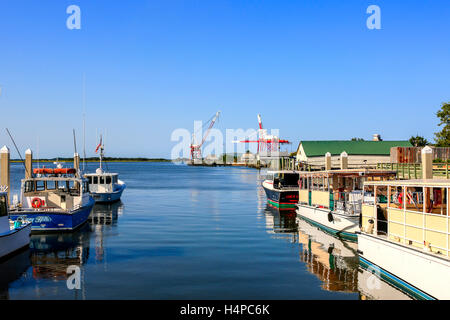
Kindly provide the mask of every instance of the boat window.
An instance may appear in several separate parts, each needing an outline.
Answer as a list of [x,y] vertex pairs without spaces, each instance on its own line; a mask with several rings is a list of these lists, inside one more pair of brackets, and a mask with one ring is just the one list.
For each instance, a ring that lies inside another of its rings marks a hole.
[[25,182],[24,191],[26,193],[35,191],[34,190],[34,181],[27,181]]
[[442,215],[447,215],[447,193],[445,188],[424,188],[424,200],[425,208],[427,213]]
[[3,217],[8,215],[7,206],[6,196],[2,195],[4,196],[0,196],[0,217]]
[[283,186],[293,186],[297,187],[299,178],[298,174],[284,174],[281,176],[281,180],[280,180]]
[[113,182],[115,185],[118,181],[118,176],[114,176],[113,178]]
[[423,188],[415,187],[407,187],[406,190],[406,210],[411,211],[413,211],[423,213]]
[[84,181],[83,184],[83,191],[84,193],[89,192],[89,185],[88,181]]
[[44,191],[45,189],[45,185],[44,181],[40,180],[36,181],[36,191]]
[[48,182],[47,180],[47,190],[56,190],[57,184],[57,182],[53,180],[49,180]]
[[404,199],[403,191],[403,187],[399,186],[393,186],[389,187],[390,191],[389,200],[389,206],[390,208],[403,209],[403,202],[404,204],[403,197]]
[[71,180],[68,181],[70,191],[73,192],[77,192],[78,190],[78,186],[75,181]]
[[95,176],[93,178],[93,184],[98,184],[98,178],[99,177]]
[[66,181],[59,181],[58,184],[58,189],[59,191],[68,192],[68,182]]
[[111,177],[111,176],[106,176],[106,184],[111,184],[111,180],[112,182]]
[[388,217],[387,207],[388,197],[388,190],[387,186],[376,186],[375,190],[376,196],[376,200],[375,198],[377,211],[376,222],[376,229],[378,232],[378,234],[387,234],[388,230],[388,221],[387,223]]
[[88,176],[88,183],[91,184],[93,183],[93,179],[92,176]]
[[105,182],[105,180],[103,176],[100,176],[99,179],[99,184],[104,184]]

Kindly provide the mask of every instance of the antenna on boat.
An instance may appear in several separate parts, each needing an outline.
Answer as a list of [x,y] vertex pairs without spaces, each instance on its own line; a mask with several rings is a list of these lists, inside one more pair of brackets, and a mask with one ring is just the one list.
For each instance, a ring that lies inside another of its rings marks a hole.
[[75,130],[76,129],[73,129],[73,133],[74,145],[74,152],[77,153],[76,137]]
[[9,136],[15,147],[21,161],[24,167],[26,173],[28,176],[28,171],[26,167],[25,163],[23,159],[15,142],[9,130],[8,129],[7,127],[6,130]]
[[40,163],[39,158],[40,160],[39,145],[39,141],[40,143],[39,138],[39,136],[37,136],[37,160],[38,170],[40,167]]
[[85,83],[85,73],[83,73],[83,171],[85,171],[86,157],[86,143],[85,139],[86,133],[85,134],[86,129],[85,122],[86,106]]

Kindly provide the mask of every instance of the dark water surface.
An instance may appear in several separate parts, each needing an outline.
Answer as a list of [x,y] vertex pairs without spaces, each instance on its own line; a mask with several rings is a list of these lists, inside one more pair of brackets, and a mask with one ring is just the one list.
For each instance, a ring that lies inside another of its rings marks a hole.
[[[166,163],[108,163],[109,171],[118,172],[127,185],[121,202],[113,205],[96,205],[90,222],[79,231],[69,234],[33,235],[30,249],[0,264],[0,297],[12,299],[358,299],[370,294],[360,292],[358,281],[358,261],[355,248],[325,235],[296,218],[295,214],[279,212],[267,206],[264,192],[260,186],[261,179],[257,170],[245,168],[221,168],[191,167]],[[67,289],[67,268],[74,265],[81,267],[81,290]],[[14,183],[12,193],[18,193],[19,181],[23,176],[23,166],[13,163],[12,172]],[[92,172],[97,164],[87,164]],[[343,245],[343,249],[333,249]]]

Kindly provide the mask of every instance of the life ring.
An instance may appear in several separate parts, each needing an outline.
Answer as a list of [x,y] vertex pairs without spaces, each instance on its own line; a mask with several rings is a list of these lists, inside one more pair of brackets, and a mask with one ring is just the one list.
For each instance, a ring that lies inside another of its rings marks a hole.
[[31,202],[32,207],[35,208],[40,208],[41,206],[42,204],[43,206],[43,201],[39,198],[35,197],[37,198],[33,198]]

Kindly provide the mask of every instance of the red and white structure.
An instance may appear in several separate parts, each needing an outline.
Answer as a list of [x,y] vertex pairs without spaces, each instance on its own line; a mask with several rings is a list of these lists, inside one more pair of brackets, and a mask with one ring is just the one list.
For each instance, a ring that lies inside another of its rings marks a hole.
[[205,126],[208,125],[208,127],[200,143],[198,144],[195,143],[195,131],[192,135],[192,141],[190,146],[191,158],[192,162],[198,161],[202,161],[202,154],[201,149],[205,141],[211,130],[218,118],[220,114],[219,110],[212,119],[205,124]]
[[258,143],[257,150],[258,155],[264,154],[270,156],[270,152],[276,152],[280,151],[280,144],[290,144],[291,142],[285,139],[281,139],[277,136],[268,134],[266,129],[264,129],[262,123],[261,116],[262,115],[258,114],[258,121],[259,125],[258,134],[258,140],[250,140],[234,141],[237,143]]

